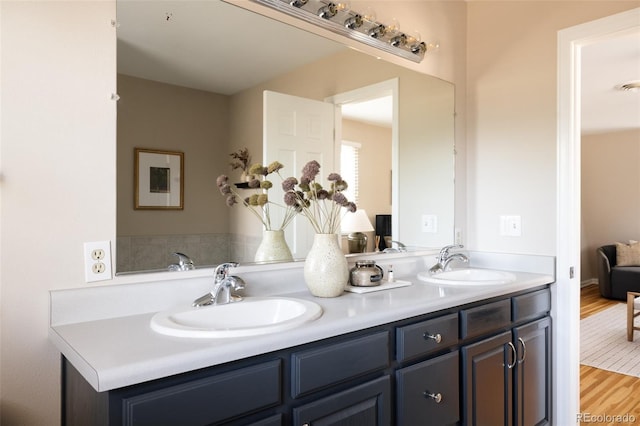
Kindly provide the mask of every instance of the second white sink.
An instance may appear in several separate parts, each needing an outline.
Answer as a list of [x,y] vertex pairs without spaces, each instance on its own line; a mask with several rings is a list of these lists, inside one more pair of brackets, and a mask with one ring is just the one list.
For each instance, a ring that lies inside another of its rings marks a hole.
[[469,268],[462,269],[455,269],[435,274],[430,273],[425,271],[418,274],[418,279],[426,282],[443,285],[466,286],[489,285],[497,285],[506,284],[516,281],[515,275],[509,272],[496,270]]
[[258,335],[284,331],[314,320],[322,315],[322,309],[317,303],[301,299],[282,297],[267,298],[249,297],[239,302],[201,307],[181,307],[155,314],[151,320],[151,328],[158,333],[177,337],[208,338],[238,337]]

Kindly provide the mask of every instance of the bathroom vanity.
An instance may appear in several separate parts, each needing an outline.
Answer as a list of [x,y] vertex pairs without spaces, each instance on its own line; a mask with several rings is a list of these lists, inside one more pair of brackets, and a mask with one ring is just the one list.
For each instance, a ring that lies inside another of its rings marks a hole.
[[[96,318],[87,318],[90,307],[111,290],[102,288],[95,301],[80,290],[52,292],[52,314],[51,339],[63,354],[62,387],[63,425],[192,425],[221,424],[254,425],[375,424],[383,425],[460,424],[550,424],[551,378],[551,274],[515,272],[515,283],[469,288],[439,286],[416,281],[410,286],[365,294],[348,294],[332,299],[313,298],[303,287],[295,286],[287,296],[312,300],[323,307],[322,317],[286,332],[258,336],[216,339],[179,338],[153,333],[148,324],[157,305],[140,314],[120,305],[121,317],[102,312]],[[413,267],[394,259],[394,268],[405,280]],[[198,296],[199,278],[181,284]],[[67,313],[80,297],[84,303],[79,313]],[[149,294],[139,284],[122,292]],[[297,268],[277,273],[281,276],[297,276]],[[242,274],[250,287],[253,272]],[[176,287],[176,282],[148,286]]]

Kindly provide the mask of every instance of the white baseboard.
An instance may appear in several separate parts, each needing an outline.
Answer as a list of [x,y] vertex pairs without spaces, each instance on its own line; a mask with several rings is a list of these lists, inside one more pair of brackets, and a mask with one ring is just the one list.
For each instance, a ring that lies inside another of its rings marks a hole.
[[581,282],[581,288],[583,288],[592,285],[598,285],[599,283],[598,279],[596,278],[592,278]]

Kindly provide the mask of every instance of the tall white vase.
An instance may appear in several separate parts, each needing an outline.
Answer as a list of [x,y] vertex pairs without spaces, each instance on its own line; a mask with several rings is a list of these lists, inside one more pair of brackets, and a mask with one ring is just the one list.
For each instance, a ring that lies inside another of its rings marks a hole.
[[304,268],[304,276],[306,284],[312,294],[318,297],[336,297],[342,294],[348,281],[349,272],[347,260],[338,243],[338,234],[315,234],[312,247],[306,258]]
[[286,242],[283,230],[265,230],[263,233],[263,238],[257,250],[254,258],[255,262],[291,261],[293,260],[291,252]]

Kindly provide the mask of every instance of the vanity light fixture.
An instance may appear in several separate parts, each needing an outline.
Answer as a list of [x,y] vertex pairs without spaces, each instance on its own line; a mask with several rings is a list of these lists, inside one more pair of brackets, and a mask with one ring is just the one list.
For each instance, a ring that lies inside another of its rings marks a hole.
[[401,32],[396,22],[391,25],[386,25],[376,20],[372,14],[363,14],[350,9],[346,3],[327,0],[251,0],[254,2],[266,6],[320,27],[415,62],[420,63],[427,52],[439,48],[437,43],[426,43],[420,40],[420,36],[414,36]]

